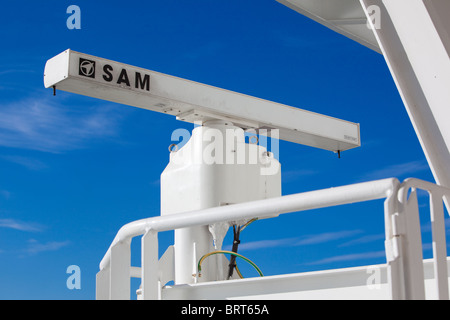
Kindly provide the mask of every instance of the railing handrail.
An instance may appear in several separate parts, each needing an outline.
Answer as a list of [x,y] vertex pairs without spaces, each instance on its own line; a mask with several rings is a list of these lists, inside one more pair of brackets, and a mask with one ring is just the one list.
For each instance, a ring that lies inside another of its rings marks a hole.
[[100,264],[100,271],[108,267],[110,263],[111,249],[117,242],[131,241],[132,238],[144,234],[150,230],[158,232],[173,230],[181,228],[212,224],[222,222],[241,220],[241,219],[262,218],[286,213],[303,211],[353,203],[387,198],[396,193],[401,183],[395,177],[379,180],[301,193],[237,204],[187,212],[155,217],[134,221],[123,226],[118,232]]
[[[425,291],[423,261],[423,246],[421,236],[421,231],[419,210],[416,189],[427,191],[429,195],[429,208],[432,238],[433,244],[432,248],[433,252],[434,274],[438,299],[449,300],[448,280],[446,239],[445,220],[445,215],[443,201],[446,202],[447,209],[450,196],[450,190],[449,188],[418,179],[414,178],[408,178],[399,186],[397,198],[400,205],[399,210],[398,222],[399,226],[397,233],[403,236],[404,240],[401,246],[404,269],[404,284],[403,288],[404,292],[404,298],[409,299],[425,299],[426,294]],[[412,193],[409,195],[410,189]]]
[[442,197],[446,196],[450,197],[450,188],[439,185],[426,181],[415,178],[409,178],[404,180],[401,184],[399,188],[398,196],[398,200],[402,203],[406,202],[409,189],[414,188],[424,190],[430,193],[438,194]]

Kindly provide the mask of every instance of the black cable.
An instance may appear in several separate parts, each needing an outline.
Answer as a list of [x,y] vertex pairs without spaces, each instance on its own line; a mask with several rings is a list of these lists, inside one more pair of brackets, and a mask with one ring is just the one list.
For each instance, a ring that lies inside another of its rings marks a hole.
[[[233,225],[233,230],[234,236],[232,249],[231,251],[235,253],[237,253],[238,249],[238,246],[240,242],[239,238],[240,234],[241,227],[239,225],[236,231],[236,225]],[[233,272],[236,267],[236,256],[232,255],[230,258],[229,268],[228,275],[228,279],[231,279]]]

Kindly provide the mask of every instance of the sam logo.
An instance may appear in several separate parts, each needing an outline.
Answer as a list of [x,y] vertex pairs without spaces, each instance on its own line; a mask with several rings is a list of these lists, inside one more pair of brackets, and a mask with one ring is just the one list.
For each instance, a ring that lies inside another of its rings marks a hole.
[[150,91],[150,74],[141,74],[141,72],[128,70],[124,68],[120,68],[120,70],[115,70],[113,66],[109,64],[105,64],[102,69],[103,73],[102,78],[105,82],[114,83],[122,87],[126,87],[141,90]]
[[132,67],[126,68],[125,66],[115,63],[106,63],[101,60],[96,61],[80,57],[79,58],[79,62],[78,75],[85,77],[94,79],[99,82],[105,82],[123,88],[127,88],[140,91],[150,91],[150,75],[142,71]]
[[80,58],[79,61],[79,75],[80,75],[91,78],[95,78],[95,61],[90,60],[82,58]]

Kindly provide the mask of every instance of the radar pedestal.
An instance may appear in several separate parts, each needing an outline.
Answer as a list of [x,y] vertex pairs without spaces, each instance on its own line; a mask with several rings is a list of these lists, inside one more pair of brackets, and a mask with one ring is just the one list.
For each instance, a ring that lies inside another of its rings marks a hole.
[[[202,126],[195,128],[189,141],[179,150],[170,152],[170,161],[161,176],[161,215],[165,215],[209,208],[281,196],[281,175],[280,164],[264,146],[258,145],[256,136],[250,136],[246,144],[244,130],[227,121],[216,120],[205,122]],[[204,262],[201,277],[197,276],[197,263],[203,255],[216,250],[220,250],[223,238],[230,225],[246,223],[230,221],[228,225],[218,225],[187,228],[175,230],[175,284],[181,284],[217,280],[225,280],[227,273],[228,263],[223,255],[214,255]]]

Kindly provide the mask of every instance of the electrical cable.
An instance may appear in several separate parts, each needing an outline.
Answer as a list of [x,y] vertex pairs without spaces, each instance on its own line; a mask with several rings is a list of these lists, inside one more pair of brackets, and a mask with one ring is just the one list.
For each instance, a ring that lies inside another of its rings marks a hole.
[[[237,231],[236,229],[236,225],[233,225],[233,229],[234,235],[232,250],[230,251],[237,253],[238,249],[238,245],[240,244],[240,238],[239,240],[240,232],[243,230],[250,224],[258,219],[259,218],[253,218],[247,222],[243,225],[238,227]],[[236,257],[231,255],[230,259],[228,276],[227,279],[231,279],[231,278],[233,274],[233,271],[235,268],[241,278],[243,277],[239,274],[239,270],[236,263]]]
[[[236,225],[233,225],[233,230],[234,236],[232,250],[230,251],[237,253],[238,247],[238,246],[240,242],[239,238],[240,234],[241,227],[239,226],[237,227],[237,231],[236,229]],[[235,260],[236,262],[236,256],[232,255],[230,258],[228,274],[227,279],[231,279],[234,270],[236,266]]]
[[263,274],[256,264],[249,259],[237,253],[231,251],[221,250],[217,250],[219,251],[214,251],[206,254],[201,257],[198,263],[198,267],[199,277],[201,274],[201,263],[208,257],[215,254],[228,254],[233,255],[242,259],[246,261],[255,268],[255,269],[259,274],[262,278],[263,276]]
[[242,279],[244,278],[239,269],[237,265],[235,264],[236,273],[237,273],[241,280]]
[[245,228],[253,222],[257,220],[258,220],[258,218],[254,218],[250,220],[242,226],[241,225],[240,231],[244,230]]
[[231,255],[230,260],[228,274],[227,279],[231,279],[235,268],[239,278],[244,279],[236,263],[236,257],[240,257],[250,263],[258,272],[262,277],[263,275],[260,269],[250,260],[239,254],[237,254],[238,246],[240,244],[239,235],[240,237],[240,232],[253,222],[259,218],[253,218],[245,223],[244,225],[236,227],[236,225],[233,225],[233,230],[234,236],[232,250],[230,251],[220,250],[211,252],[201,257],[198,264],[198,268],[199,276],[201,276],[201,265],[202,261],[211,255],[219,253],[227,253]]

